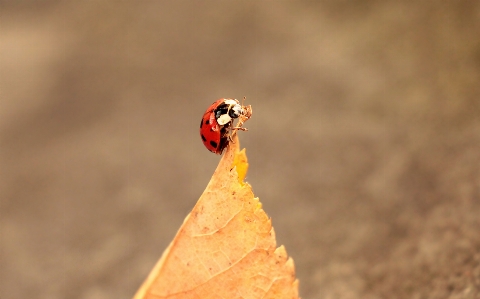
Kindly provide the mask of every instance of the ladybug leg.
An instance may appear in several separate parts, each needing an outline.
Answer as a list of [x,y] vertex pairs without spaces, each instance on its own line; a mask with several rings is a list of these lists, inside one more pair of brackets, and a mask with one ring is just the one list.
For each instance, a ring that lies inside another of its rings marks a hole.
[[233,137],[236,133],[239,130],[244,131],[248,131],[248,129],[247,128],[239,127],[230,127],[230,133],[228,137],[229,141],[233,141]]
[[228,137],[229,141],[233,142],[233,138],[232,138],[236,132],[235,128],[230,127],[229,130],[230,131]]
[[232,127],[231,130],[234,131],[240,130],[243,131],[248,131],[248,129],[243,127],[237,126],[236,127]]
[[[240,115],[237,125],[234,127],[230,126],[229,129],[228,141],[233,141],[233,137],[236,133],[239,130],[244,131],[248,131],[248,129],[241,126],[251,117],[252,113],[252,109],[250,105],[248,106],[241,106],[245,109],[242,115]],[[244,99],[245,101],[245,96]]]
[[229,142],[233,142],[233,137],[232,139],[234,132],[232,128],[233,127],[230,127],[229,130],[228,138]]
[[235,127],[229,127],[229,132],[228,137],[229,141],[233,141],[233,137],[236,133],[239,130],[244,131],[248,131],[248,129],[246,128],[241,127],[237,126]]
[[249,129],[243,128],[242,129],[243,124],[248,120],[249,120],[252,114],[252,110],[250,105],[248,106],[243,106],[244,110],[243,114],[241,116],[240,114],[239,120],[237,124],[233,129],[238,130],[246,131]]

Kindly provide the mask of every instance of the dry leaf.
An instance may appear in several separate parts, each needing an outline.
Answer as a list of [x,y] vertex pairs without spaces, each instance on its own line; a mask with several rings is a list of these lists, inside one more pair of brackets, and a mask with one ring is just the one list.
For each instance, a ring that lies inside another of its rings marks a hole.
[[298,282],[295,278],[293,259],[288,258],[284,246],[276,247],[275,236],[271,221],[261,207],[261,203],[254,196],[250,185],[243,182],[248,168],[245,150],[239,151],[239,142],[237,136],[227,149],[207,187],[190,214],[186,218],[174,239],[135,296],[134,299],[226,298],[230,299],[239,298],[298,298]]

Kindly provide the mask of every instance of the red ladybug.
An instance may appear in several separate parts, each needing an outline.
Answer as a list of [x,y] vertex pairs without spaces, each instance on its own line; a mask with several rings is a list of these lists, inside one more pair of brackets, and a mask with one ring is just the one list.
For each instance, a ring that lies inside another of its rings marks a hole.
[[[200,126],[200,134],[205,147],[212,152],[217,154],[221,154],[228,144],[230,136],[229,131],[236,130],[246,130],[245,128],[241,128],[241,126],[251,115],[251,106],[245,107],[240,105],[239,101],[235,99],[226,99],[222,98],[213,103],[205,112],[202,118]],[[234,120],[242,116],[237,127],[232,127]]]

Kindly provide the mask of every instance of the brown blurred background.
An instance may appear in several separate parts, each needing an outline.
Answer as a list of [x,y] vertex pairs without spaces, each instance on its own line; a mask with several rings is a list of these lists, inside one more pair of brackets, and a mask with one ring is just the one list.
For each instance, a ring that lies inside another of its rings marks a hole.
[[0,1],[0,175],[0,299],[38,298],[101,299],[131,298],[162,253],[204,189],[220,158],[204,149],[198,133],[198,124],[205,109],[218,97],[246,98],[255,111],[240,139],[249,156],[250,170],[247,178],[273,222],[278,240],[294,259],[302,298],[480,298],[480,1],[177,1],[173,0],[143,1],[5,1]]

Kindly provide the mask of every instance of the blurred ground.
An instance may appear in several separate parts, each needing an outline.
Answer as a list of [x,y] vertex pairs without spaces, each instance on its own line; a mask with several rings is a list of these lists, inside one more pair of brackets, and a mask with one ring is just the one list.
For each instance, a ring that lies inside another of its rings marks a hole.
[[0,247],[0,299],[38,298],[131,298],[176,232],[205,187],[219,159],[204,149],[198,134],[198,123],[206,107],[219,97],[246,98],[253,107],[254,114],[241,138],[250,160],[249,181],[273,221],[279,244],[284,244],[295,261],[302,298],[480,298],[480,1],[135,1],[24,1],[0,1]]

